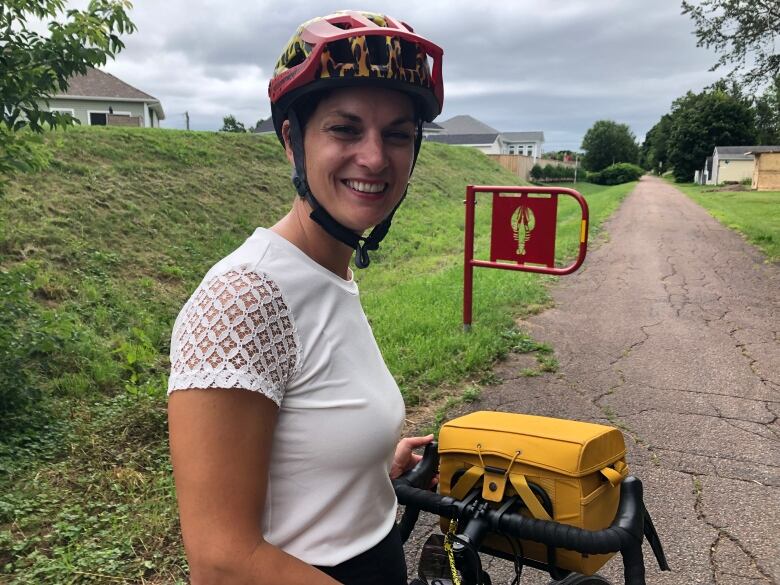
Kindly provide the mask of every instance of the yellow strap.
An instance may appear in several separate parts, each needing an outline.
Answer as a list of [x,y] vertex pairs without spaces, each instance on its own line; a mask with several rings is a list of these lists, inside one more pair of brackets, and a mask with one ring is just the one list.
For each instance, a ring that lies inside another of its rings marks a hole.
[[510,474],[510,480],[513,487],[535,519],[551,520],[551,518],[531,489],[524,475],[520,474]]
[[461,585],[461,583],[455,561],[452,543],[456,532],[457,522],[455,519],[451,519],[449,526],[448,531],[445,535],[444,547],[448,558],[453,585]]
[[614,487],[618,486],[628,474],[628,466],[621,461],[619,461],[613,464],[613,467],[606,467],[600,470],[600,472],[609,482]]
[[484,472],[484,469],[475,465],[468,469],[459,479],[455,485],[450,487],[450,497],[460,500],[462,500],[474,486],[479,478],[483,476]]

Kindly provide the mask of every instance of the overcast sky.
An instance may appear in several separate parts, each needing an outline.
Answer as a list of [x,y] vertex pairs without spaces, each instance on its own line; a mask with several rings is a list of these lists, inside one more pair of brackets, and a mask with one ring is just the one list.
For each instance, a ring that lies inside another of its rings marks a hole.
[[139,31],[125,38],[126,48],[105,70],[161,100],[166,116],[163,127],[183,129],[188,110],[192,129],[217,130],[228,113],[249,126],[270,115],[267,93],[268,80],[280,51],[299,23],[311,17],[350,7],[390,14],[404,21],[444,48],[445,108],[439,120],[467,113],[501,131],[544,131],[546,151],[579,148],[584,132],[598,119],[609,119],[628,124],[639,139],[669,110],[672,101],[689,90],[699,91],[721,75],[707,71],[716,59],[712,52],[697,47],[690,18],[680,14],[680,0],[529,0],[515,1],[409,0],[348,2],[325,0],[168,0],[162,1],[136,0],[131,16]]

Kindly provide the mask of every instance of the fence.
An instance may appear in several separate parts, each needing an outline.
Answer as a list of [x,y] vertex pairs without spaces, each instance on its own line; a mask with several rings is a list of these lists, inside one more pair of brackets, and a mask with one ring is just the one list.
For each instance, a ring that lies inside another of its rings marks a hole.
[[499,155],[489,154],[488,156],[497,162],[502,166],[522,179],[526,181],[530,179],[530,172],[535,163],[543,167],[548,164],[573,168],[577,166],[575,162],[571,161],[561,161],[553,159],[534,158],[529,156],[519,155]]
[[140,116],[132,116],[111,114],[107,114],[106,124],[110,126],[123,126],[138,127],[143,126],[142,119]]

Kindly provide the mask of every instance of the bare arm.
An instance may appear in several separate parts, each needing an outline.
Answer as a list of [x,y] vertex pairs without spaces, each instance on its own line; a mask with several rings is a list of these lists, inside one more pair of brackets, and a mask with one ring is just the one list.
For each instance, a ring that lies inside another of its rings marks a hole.
[[279,409],[271,400],[256,392],[232,389],[191,390],[173,392],[169,402],[170,445],[184,544],[190,566],[192,585],[230,584],[243,585],[284,584],[333,585],[338,583],[318,570],[263,540],[261,530],[273,433]]

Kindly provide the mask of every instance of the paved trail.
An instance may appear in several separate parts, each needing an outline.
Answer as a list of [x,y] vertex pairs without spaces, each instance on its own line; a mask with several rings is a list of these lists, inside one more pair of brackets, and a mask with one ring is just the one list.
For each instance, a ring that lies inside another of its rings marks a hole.
[[[648,583],[742,585],[780,583],[780,298],[780,266],[766,264],[758,252],[674,188],[659,180],[645,177],[606,226],[608,241],[590,253],[582,271],[564,279],[553,290],[556,307],[526,322],[536,339],[551,343],[561,364],[558,373],[536,378],[521,377],[524,356],[514,356],[496,368],[503,383],[484,390],[481,401],[469,408],[521,412],[620,424],[627,432],[631,471],[644,481],[647,503],[663,541],[673,573],[660,573],[646,546]],[[620,560],[615,558],[602,573],[622,584]],[[505,563],[494,563],[495,583],[505,583],[510,574]],[[522,583],[547,583],[536,571],[528,571]]]

